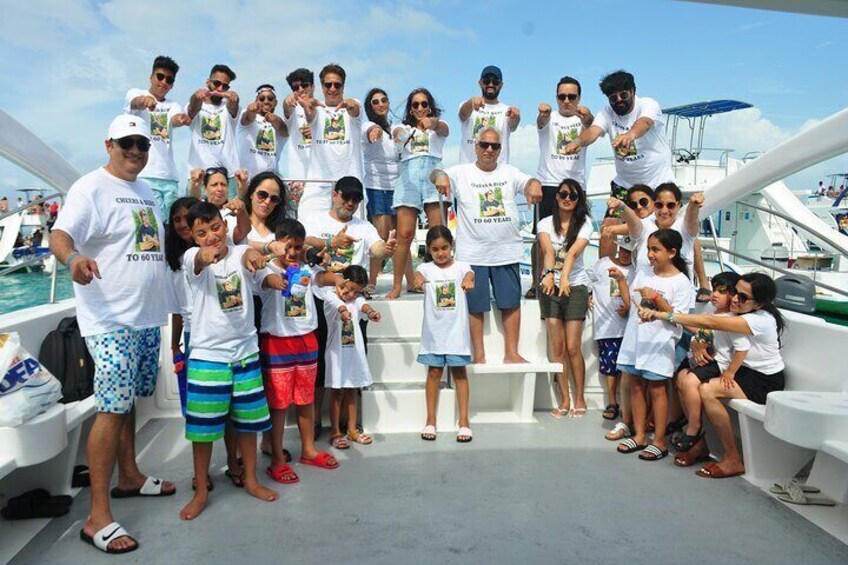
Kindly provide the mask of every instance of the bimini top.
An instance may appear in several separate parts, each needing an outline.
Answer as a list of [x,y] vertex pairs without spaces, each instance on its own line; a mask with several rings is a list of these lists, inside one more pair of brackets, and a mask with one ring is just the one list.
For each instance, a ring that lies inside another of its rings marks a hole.
[[750,103],[733,100],[717,100],[715,101],[708,101],[689,104],[668,108],[662,110],[663,114],[678,116],[686,118],[694,118],[729,112],[742,109],[753,107]]

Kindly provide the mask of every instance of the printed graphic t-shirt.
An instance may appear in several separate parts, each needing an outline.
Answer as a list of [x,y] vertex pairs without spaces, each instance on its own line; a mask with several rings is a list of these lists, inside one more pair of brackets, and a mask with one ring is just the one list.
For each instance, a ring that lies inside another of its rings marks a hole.
[[[324,301],[324,315],[327,322],[327,343],[325,351],[326,373],[325,386],[332,389],[365,387],[372,384],[372,378],[365,350],[364,341],[359,322],[368,318],[361,310],[366,303],[365,299],[361,296],[350,302],[342,302],[333,285],[314,289],[317,297]],[[343,303],[351,314],[351,320],[344,322],[338,309]]]
[[[554,229],[553,222],[553,216],[549,216],[539,221],[538,228],[538,232],[543,232],[549,235],[555,256],[554,261],[554,284],[558,287],[560,283],[561,275],[561,270],[564,264],[567,251],[564,247],[566,240],[566,234],[557,235]],[[569,285],[586,285],[590,282],[584,267],[583,253],[580,253],[575,259],[569,277]],[[588,216],[579,230],[575,244],[579,239],[590,240],[593,229],[591,220]]]
[[624,116],[617,115],[609,105],[604,106],[596,115],[593,125],[600,127],[611,142],[619,135],[628,132],[635,122],[642,117],[650,118],[654,122],[651,128],[631,145],[630,151],[625,155],[615,154],[616,177],[612,180],[618,184],[627,188],[639,183],[654,187],[666,182],[674,182],[675,179],[671,164],[671,153],[664,133],[665,119],[658,103],[654,99],[635,96],[634,106],[630,113]]
[[545,127],[538,129],[540,157],[536,176],[544,186],[557,186],[566,178],[575,180],[585,187],[584,181],[586,166],[586,148],[581,149],[576,155],[566,155],[564,149],[570,142],[575,140],[583,129],[581,119],[577,116],[564,117],[558,112],[553,112],[549,122]]
[[312,215],[302,220],[307,236],[319,238],[323,240],[336,235],[347,225],[346,235],[356,239],[352,246],[348,248],[333,250],[330,255],[330,264],[326,269],[331,272],[340,272],[349,265],[358,265],[367,269],[369,265],[370,250],[374,243],[382,241],[375,227],[371,223],[354,216],[348,223],[338,222],[326,213],[318,215]]
[[307,122],[304,109],[298,104],[287,119],[284,115],[284,121],[288,129],[290,141],[287,145],[287,178],[298,180],[302,180],[307,178],[311,153],[312,139],[311,125]]
[[363,166],[364,174],[363,185],[367,188],[377,190],[393,191],[399,176],[399,162],[394,140],[390,134],[383,130],[381,138],[373,143],[369,142],[367,132],[373,127],[381,127],[373,122],[365,120],[361,128],[361,143],[363,154]]
[[519,218],[515,195],[523,190],[530,177],[511,165],[500,164],[491,172],[481,171],[474,162],[451,167],[446,170],[450,180],[452,193],[457,202],[458,228],[456,242],[456,258],[472,265],[483,266],[494,266],[505,265],[519,262],[523,255],[523,244],[519,229]]
[[469,316],[466,296],[461,287],[462,280],[472,269],[467,263],[454,261],[452,265],[444,269],[431,262],[420,264],[416,270],[423,275],[426,281],[425,287],[424,316],[419,354],[471,355]]
[[95,278],[87,285],[74,284],[78,320],[82,336],[90,336],[125,329],[135,330],[165,325],[170,304],[168,286],[170,282],[164,257],[164,228],[153,194],[146,182],[138,181],[132,182],[121,180],[101,168],[81,177],[72,186],[53,228],[69,234],[80,254],[96,261],[102,278]]
[[506,115],[509,105],[500,102],[496,104],[485,104],[481,109],[472,111],[468,119],[461,124],[461,132],[459,164],[476,162],[475,144],[479,136],[479,132],[488,127],[493,127],[500,132],[502,147],[498,160],[502,164],[509,163],[509,140],[510,132]]
[[167,180],[178,180],[178,173],[174,159],[173,152],[171,118],[183,111],[180,103],[167,99],[158,101],[153,111],[145,109],[131,109],[131,101],[140,96],[153,96],[149,91],[140,89],[132,89],[127,92],[125,99],[124,112],[141,117],[150,125],[151,145],[147,164],[139,176],[143,178],[151,178]]
[[239,163],[241,167],[246,169],[250,178],[261,172],[278,172],[278,164],[288,137],[281,137],[274,126],[262,116],[257,115],[252,123],[246,126],[242,125],[241,116],[247,111],[243,109],[237,121],[237,131],[239,155]]
[[[261,289],[260,294],[262,301],[261,332],[281,337],[296,336],[303,336],[317,329],[318,324],[312,290],[313,284],[314,270],[305,266],[300,266],[299,270],[285,292],[273,289]],[[280,274],[283,278],[287,278],[286,269],[277,266],[275,262],[270,262],[267,267],[271,272]]]
[[634,265],[621,266],[614,264],[609,257],[602,257],[587,270],[594,299],[594,306],[592,310],[594,336],[595,340],[614,338],[621,338],[624,334],[627,320],[627,316],[620,316],[617,310],[623,303],[619,286],[616,281],[609,276],[609,269],[615,267],[623,273],[628,282],[628,288],[632,282],[635,269]]
[[[431,156],[442,160],[443,148],[446,138],[438,135],[435,130],[424,130],[406,125],[400,125],[394,129],[394,133],[397,134],[398,142],[402,145],[401,160],[405,161],[422,156]],[[440,120],[440,124],[445,122]]]
[[239,167],[237,142],[236,137],[237,120],[231,116],[225,103],[218,105],[203,102],[200,110],[191,123],[191,141],[188,162],[189,169],[200,168],[225,167],[231,178]]

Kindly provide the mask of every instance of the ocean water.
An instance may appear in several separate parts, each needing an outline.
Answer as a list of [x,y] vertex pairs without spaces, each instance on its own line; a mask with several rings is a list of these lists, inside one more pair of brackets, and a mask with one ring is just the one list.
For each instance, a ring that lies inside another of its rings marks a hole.
[[[40,272],[33,273],[17,273],[4,276],[0,280],[0,315],[30,307],[49,303],[51,274]],[[57,278],[56,301],[73,297],[72,281],[69,272],[65,269],[61,269],[58,273]]]

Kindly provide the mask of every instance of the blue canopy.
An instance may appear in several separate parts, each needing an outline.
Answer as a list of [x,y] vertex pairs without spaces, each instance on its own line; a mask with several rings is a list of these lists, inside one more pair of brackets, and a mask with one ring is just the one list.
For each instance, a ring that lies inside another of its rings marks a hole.
[[751,104],[739,101],[731,100],[717,100],[715,101],[708,101],[689,104],[668,108],[662,110],[663,114],[678,116],[686,118],[695,118],[703,116],[708,116],[753,107]]

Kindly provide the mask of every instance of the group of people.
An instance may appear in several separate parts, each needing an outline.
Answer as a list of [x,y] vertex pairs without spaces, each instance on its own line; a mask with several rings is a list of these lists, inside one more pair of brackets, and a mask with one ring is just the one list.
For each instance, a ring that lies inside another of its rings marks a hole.
[[[193,496],[179,514],[186,521],[201,515],[215,486],[209,474],[213,442],[224,438],[230,481],[261,500],[274,501],[278,495],[257,480],[257,435],[263,434],[259,449],[270,458],[265,474],[282,485],[299,481],[282,442],[287,408],[295,405],[301,444],[299,463],[330,470],[340,463],[315,444],[324,391],[330,390],[330,446],[339,450],[373,442],[358,425],[356,392],[373,382],[366,355],[368,321],[379,322],[381,315],[366,299],[375,280],[373,266],[394,259],[394,284],[388,298],[400,296],[404,274],[409,288],[424,293],[424,316],[418,362],[426,367],[427,417],[421,439],[436,439],[438,384],[446,367],[455,379],[460,418],[457,442],[471,442],[466,365],[487,362],[483,339],[484,316],[494,300],[504,322],[504,363],[525,363],[518,349],[522,298],[518,264],[523,254],[516,196],[539,208],[537,292],[554,359],[568,369],[557,377],[562,398],[553,416],[579,418],[586,414],[581,329],[591,306],[602,374],[606,376],[610,398],[604,417],[620,421],[608,435],[622,453],[641,451],[644,460],[666,457],[665,430],[670,419],[666,384],[674,379],[688,423],[673,440],[682,465],[705,460],[701,409],[718,430],[725,450],[722,461],[705,465],[698,473],[713,477],[736,475],[743,468],[720,397],[747,397],[758,402],[783,384],[778,337],[783,322],[773,305],[774,283],[764,275],[705,277],[697,239],[702,194],[693,194],[681,219],[682,195],[675,184],[658,103],[637,96],[633,76],[621,70],[604,77],[599,86],[610,102],[594,116],[580,104],[581,85],[567,76],[556,83],[556,113],[548,103],[539,105],[540,166],[535,179],[507,163],[509,133],[519,125],[520,111],[499,101],[504,76],[496,66],[482,69],[480,92],[458,108],[463,131],[461,164],[443,169],[440,153],[449,129],[429,90],[416,88],[408,97],[402,125],[390,124],[388,94],[375,87],[361,103],[344,97],[345,70],[332,63],[319,73],[325,100],[314,99],[312,72],[300,68],[286,77],[292,91],[283,101],[283,117],[275,114],[275,88],[264,84],[244,111],[230,85],[236,76],[227,66],[215,65],[205,86],[193,94],[185,110],[166,98],[179,69],[169,57],[156,58],[148,90],[127,93],[126,112],[112,121],[104,141],[109,163],[75,182],[54,227],[50,248],[73,276],[79,326],[94,360],[97,415],[88,442],[92,505],[80,538],[107,553],[135,551],[139,543],[111,516],[109,483],[116,460],[119,478],[111,497],[174,495],[173,483],[144,475],[135,463],[135,398],[154,394],[162,328],[172,315],[171,345],[194,467]],[[585,192],[585,147],[608,134],[616,156],[616,175],[601,232],[600,261],[588,266],[582,258],[593,229]],[[172,127],[192,128],[190,195],[180,196],[171,149]],[[410,243],[419,211],[428,214],[427,261],[410,274]],[[692,334],[691,361],[676,361],[675,345],[684,345],[680,323]],[[289,183],[275,170],[286,134],[289,140]],[[712,300],[716,314],[690,314],[697,297]],[[455,236],[444,224],[445,206],[454,206],[458,223]],[[357,217],[358,207],[367,199],[371,223]]]

